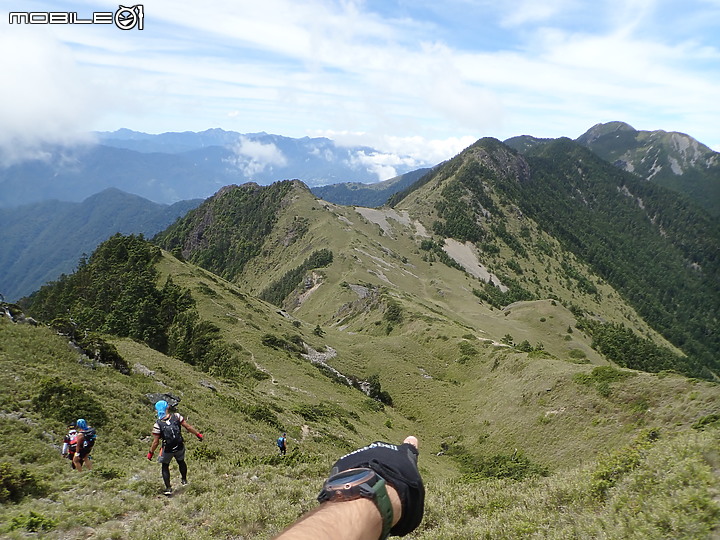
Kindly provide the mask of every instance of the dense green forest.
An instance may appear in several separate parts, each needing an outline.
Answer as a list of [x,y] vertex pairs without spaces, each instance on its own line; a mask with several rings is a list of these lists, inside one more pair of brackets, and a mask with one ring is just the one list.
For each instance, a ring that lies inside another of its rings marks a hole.
[[239,274],[247,262],[258,255],[264,239],[270,232],[277,219],[281,202],[293,186],[293,181],[283,181],[266,186],[247,184],[225,188],[153,239],[158,245],[174,253],[181,253],[186,259],[230,280]]
[[619,170],[567,138],[535,146],[527,157],[533,178],[526,182],[501,182],[498,187],[521,207],[522,211],[542,225],[568,249],[591,266],[596,273],[617,289],[646,320],[672,343],[687,353],[694,376],[711,377],[708,368],[717,371],[720,367],[720,336],[714,331],[720,319],[720,225],[700,208],[678,195]]
[[[264,377],[244,357],[243,351],[225,344],[220,338],[220,329],[210,322],[201,320],[195,308],[195,301],[189,291],[178,286],[169,277],[161,288],[156,285],[158,274],[155,265],[161,255],[160,249],[139,235],[124,236],[117,233],[99,246],[89,259],[81,260],[77,271],[45,286],[19,303],[28,313],[76,340],[81,347],[91,349],[103,345],[104,341],[98,338],[89,345],[85,346],[88,331],[128,338],[143,342],[153,349],[171,355],[208,372],[224,376],[249,376],[257,379]],[[122,359],[114,359],[121,368],[124,364]]]
[[259,297],[278,306],[282,306],[282,303],[293,290],[300,285],[307,272],[310,270],[325,267],[332,263],[333,259],[332,251],[325,249],[314,251],[300,266],[289,271],[278,280],[270,285],[260,293]]
[[169,279],[161,290],[156,286],[157,274],[154,265],[160,257],[160,249],[148,243],[142,235],[123,236],[116,234],[98,247],[91,257],[80,261],[77,271],[43,287],[20,304],[31,314],[42,321],[49,322],[59,318],[68,319],[77,327],[137,339],[160,351],[167,351],[167,330],[177,312],[187,309],[194,303],[187,293],[179,291]]

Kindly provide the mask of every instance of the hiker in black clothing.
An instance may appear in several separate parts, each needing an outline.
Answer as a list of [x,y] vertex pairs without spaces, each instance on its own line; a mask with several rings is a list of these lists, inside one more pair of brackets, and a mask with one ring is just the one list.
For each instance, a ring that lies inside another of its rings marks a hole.
[[152,428],[153,440],[146,458],[151,461],[161,438],[163,440],[161,452],[158,461],[162,466],[162,476],[165,486],[164,495],[172,495],[169,465],[173,457],[176,459],[181,476],[181,481],[183,485],[187,484],[187,465],[185,461],[185,447],[181,432],[181,426],[197,437],[201,442],[204,436],[178,413],[170,413],[167,401],[162,400],[155,403],[158,419]]
[[94,428],[88,425],[87,421],[81,418],[77,420],[76,424],[77,428],[76,447],[76,452],[73,458],[73,462],[75,470],[82,471],[83,464],[87,470],[92,470],[92,463],[90,453],[95,443],[96,437],[96,432]]
[[286,437],[286,433],[283,433],[282,436],[277,439],[277,447],[278,445],[280,455],[284,456],[286,453],[287,448],[286,441],[287,441]]

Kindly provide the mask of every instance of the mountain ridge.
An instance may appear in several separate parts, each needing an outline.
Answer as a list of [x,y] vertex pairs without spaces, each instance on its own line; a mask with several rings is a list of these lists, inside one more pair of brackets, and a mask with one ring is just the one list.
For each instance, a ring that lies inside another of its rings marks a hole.
[[[539,286],[528,279],[526,272],[535,271],[545,255],[540,254],[529,258],[529,251],[538,251],[532,236],[543,231],[548,216],[534,222],[527,221],[537,209],[528,205],[537,196],[542,195],[539,202],[553,196],[532,189],[537,182],[526,159],[495,139],[483,139],[437,169],[429,179],[425,178],[393,206],[394,216],[383,210],[352,210],[322,202],[314,202],[309,193],[294,195],[293,200],[306,197],[301,209],[275,223],[262,248],[256,248],[256,253],[223,277],[242,280],[253,294],[257,294],[302,261],[312,249],[329,248],[336,252],[355,243],[352,234],[358,219],[370,223],[387,242],[400,240],[391,223],[396,222],[409,230],[405,233],[413,237],[416,244],[427,245],[428,257],[438,257],[476,276],[494,275],[492,286],[479,295],[486,300],[500,296],[507,305],[514,298],[522,300],[557,294],[556,288]],[[577,188],[581,197],[592,195],[602,212],[627,199],[613,182],[629,183],[633,177],[625,175],[571,140],[554,141],[551,153],[575,151],[579,157],[567,159],[569,168],[578,159],[587,161],[589,170],[605,175],[607,185],[596,192],[590,177],[583,179],[584,184]],[[597,306],[597,300],[592,300],[603,280],[592,276],[591,265],[604,271],[593,258],[583,271],[579,265],[586,265],[588,253],[581,251],[584,241],[566,244],[574,254],[560,257],[561,263],[551,273],[566,276],[588,296],[588,306]],[[181,249],[185,258],[201,263],[210,256],[192,246],[191,239],[205,234],[188,226],[190,222],[186,217],[156,239],[167,249]],[[675,246],[671,274],[693,280],[692,290],[714,290],[710,296],[701,293],[691,301],[708,307],[707,315],[711,320],[717,310],[717,291],[713,289],[711,283],[717,269],[711,265],[706,268],[709,276],[700,279],[693,274],[684,274],[685,260]],[[647,214],[627,206],[619,208],[618,218],[633,227],[644,226],[645,244],[665,246],[656,226],[647,223]],[[367,270],[389,284],[395,283],[388,272],[398,264],[387,260],[388,254],[398,253],[398,249],[387,246],[382,249],[368,247],[352,255],[357,260],[367,257],[378,262],[379,270]],[[613,246],[601,256],[613,258],[619,251],[630,249],[644,254],[641,244],[631,247],[633,240],[618,229]],[[714,232],[708,244],[685,245],[689,256],[697,249],[698,261],[712,262],[707,258],[719,236]],[[213,211],[213,218],[192,218],[196,223],[211,222],[224,231],[225,242],[233,242],[228,224],[220,225],[221,214],[230,215],[225,211]],[[322,218],[323,226],[314,225],[307,219],[321,210],[330,214]],[[653,312],[645,306],[642,295],[633,300],[647,315]],[[712,355],[702,351],[703,365],[712,366]],[[484,257],[492,262],[490,273],[483,273]],[[604,277],[617,284],[624,283],[605,271]],[[643,293],[653,302],[662,301],[645,289]],[[353,272],[346,255],[343,273]],[[593,230],[589,225],[577,230],[588,236]],[[551,244],[549,238],[539,243],[546,251]],[[292,189],[306,192],[308,188],[296,183]],[[577,216],[582,216],[587,201],[576,210]],[[573,191],[562,204],[572,205]],[[473,269],[463,265],[469,255]],[[631,266],[624,270],[623,276],[632,275]],[[407,244],[401,251],[409,260]],[[701,370],[698,364],[683,369]],[[688,302],[682,303],[685,310],[692,309]],[[641,263],[650,271],[648,259]],[[307,306],[319,292],[313,292]],[[529,190],[537,195],[522,195]],[[211,270],[218,271],[217,267],[205,265]],[[208,200],[206,208],[211,208],[212,200]],[[335,303],[332,311],[341,309]],[[691,332],[704,332],[699,327]],[[601,227],[601,221],[591,226]],[[689,320],[686,312],[682,320]],[[668,221],[666,227],[675,227]],[[298,307],[302,313],[306,307]],[[666,285],[658,286],[663,291]]]
[[627,171],[653,182],[686,195],[717,218],[720,214],[720,155],[685,133],[660,131],[639,131],[624,122],[611,122],[606,124],[598,124],[576,139],[577,142],[587,147],[604,159]]
[[[76,523],[88,524],[104,535],[147,537],[170,531],[175,535],[270,537],[313,506],[319,486],[335,458],[373,440],[399,441],[412,432],[421,440],[420,468],[428,487],[425,521],[412,536],[422,540],[459,537],[580,536],[706,536],[717,530],[717,425],[720,385],[676,374],[677,369],[696,375],[676,334],[690,335],[694,323],[679,310],[676,330],[650,318],[622,287],[634,272],[663,292],[654,298],[670,315],[683,294],[705,293],[707,300],[690,299],[700,326],[708,324],[702,304],[717,298],[712,253],[718,236],[692,204],[682,207],[673,193],[612,166],[569,138],[535,146],[531,154],[521,154],[495,139],[483,139],[441,166],[382,208],[349,207],[322,201],[301,181],[226,186],[150,241],[115,235],[62,282],[43,288],[21,304],[28,314],[63,328],[76,323],[80,334],[107,340],[133,369],[131,376],[76,355],[49,328],[22,326],[0,316],[0,369],[11,375],[0,422],[2,433],[29,433],[26,449],[5,456],[11,470],[56,479],[44,494],[28,493],[16,507],[0,506],[2,521],[18,525],[42,522],[59,535],[81,535]],[[155,418],[150,397],[161,391],[181,396],[181,411],[206,432],[204,444],[188,446],[192,484],[168,500],[162,497],[159,470],[140,466],[150,441],[144,426]],[[76,405],[96,404],[109,418],[95,452],[96,472],[79,478],[58,466],[60,460],[43,432],[56,439],[66,428],[66,419],[41,413],[42,396],[74,390],[70,381],[84,381]],[[290,437],[288,460],[273,454],[278,431]],[[653,255],[675,273],[658,282]],[[698,260],[707,276],[685,272],[688,260]],[[701,337],[703,347],[712,347],[712,338]],[[602,264],[616,273],[602,276]],[[376,399],[362,389],[374,387]]]

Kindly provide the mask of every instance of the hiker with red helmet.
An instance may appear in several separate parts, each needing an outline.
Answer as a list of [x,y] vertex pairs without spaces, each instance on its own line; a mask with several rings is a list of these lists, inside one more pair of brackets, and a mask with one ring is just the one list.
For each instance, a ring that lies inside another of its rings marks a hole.
[[69,426],[68,431],[64,438],[62,450],[62,456],[70,460],[72,469],[75,469],[75,466],[73,462],[76,451],[77,435],[77,431],[76,426],[73,424]]

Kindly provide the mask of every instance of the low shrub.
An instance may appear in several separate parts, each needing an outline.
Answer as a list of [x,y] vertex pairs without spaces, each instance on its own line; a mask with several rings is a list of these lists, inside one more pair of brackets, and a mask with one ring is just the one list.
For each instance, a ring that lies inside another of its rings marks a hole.
[[126,472],[121,469],[116,467],[106,466],[97,466],[92,469],[92,474],[100,477],[106,480],[110,480],[124,477]]
[[548,476],[548,470],[543,466],[533,462],[521,453],[517,451],[510,455],[504,454],[498,454],[491,456],[478,456],[471,454],[463,445],[455,443],[446,446],[446,453],[458,462],[461,474],[460,481],[466,483],[474,482],[490,478],[520,480],[535,476]]
[[463,473],[460,481],[469,482],[477,481],[489,478],[502,478],[515,480],[519,481],[532,476],[547,476],[548,472],[546,468],[541,465],[534,463],[528,458],[521,454],[514,454],[510,455],[502,454],[498,454],[493,456],[480,458],[467,458],[461,461],[461,469]]
[[56,521],[33,511],[30,511],[28,515],[23,515],[12,517],[9,528],[11,531],[23,528],[29,532],[37,532],[48,531],[52,529],[57,525]]
[[244,413],[252,419],[263,422],[279,430],[283,430],[283,427],[276,415],[267,405],[261,404],[253,404],[251,405],[246,405],[242,407],[242,412]]
[[300,464],[310,464],[323,463],[325,458],[315,455],[306,454],[296,448],[284,456],[278,453],[263,456],[250,454],[242,456],[233,461],[233,465],[240,467],[250,467],[259,465],[282,466],[290,467]]
[[692,426],[692,428],[700,431],[704,430],[708,428],[720,428],[720,414],[717,413],[713,414],[707,415],[697,420]]
[[609,490],[613,487],[626,475],[638,467],[642,462],[648,450],[659,438],[659,430],[652,429],[644,432],[629,446],[620,450],[600,461],[598,466],[592,475],[591,492],[593,496],[601,500],[605,498]]
[[220,450],[215,448],[211,448],[204,444],[203,445],[195,446],[192,451],[193,457],[201,461],[214,461],[218,459],[222,454]]
[[0,463],[0,503],[18,502],[24,497],[28,495],[43,496],[46,490],[33,474],[24,468],[20,468],[8,462]]
[[62,381],[59,377],[41,381],[39,394],[33,398],[32,403],[35,410],[50,418],[57,420],[66,425],[73,423],[79,418],[85,418],[93,427],[102,427],[107,421],[107,414],[97,400],[85,391],[82,386]]
[[610,393],[610,384],[616,382],[621,381],[636,375],[634,372],[619,370],[610,366],[597,366],[589,373],[582,373],[576,374],[573,378],[577,383],[595,387],[601,395],[607,397]]

